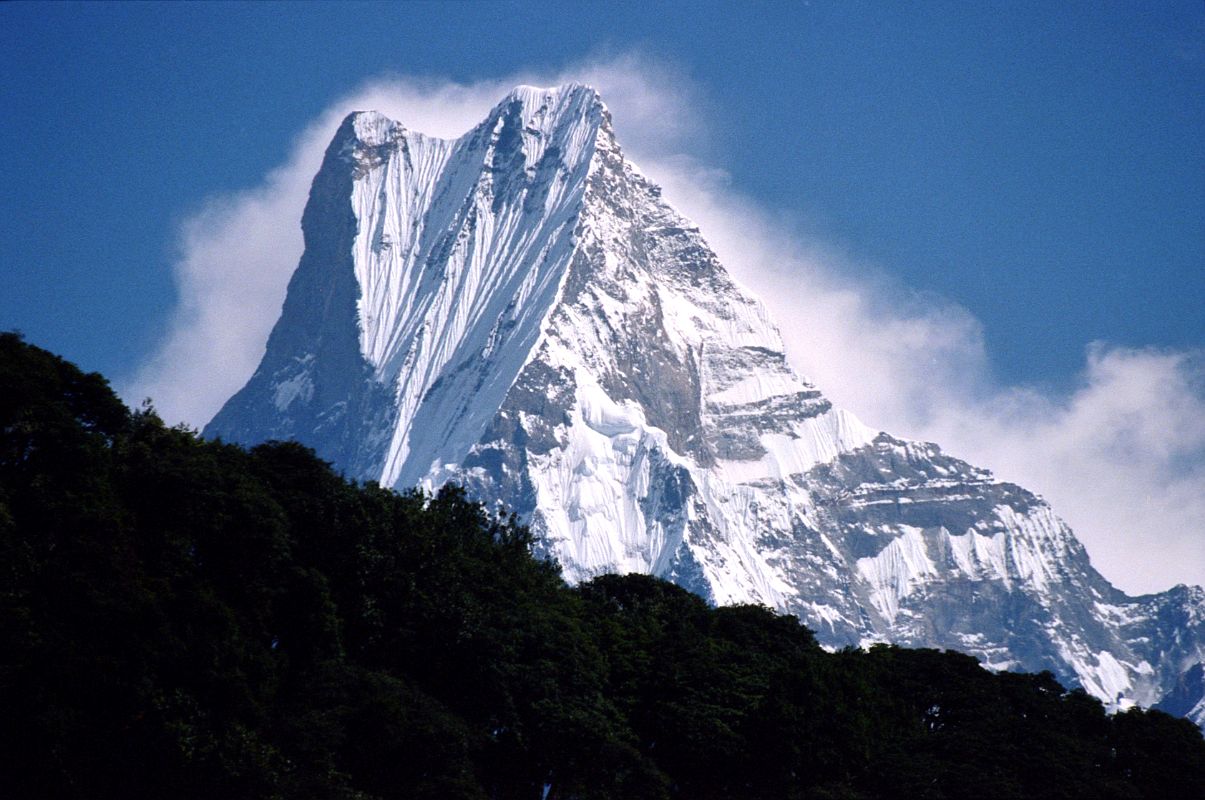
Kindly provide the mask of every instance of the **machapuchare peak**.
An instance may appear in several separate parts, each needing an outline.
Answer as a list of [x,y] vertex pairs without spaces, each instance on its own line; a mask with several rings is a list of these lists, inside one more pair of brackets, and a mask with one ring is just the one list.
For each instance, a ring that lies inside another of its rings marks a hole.
[[1199,591],[1128,598],[1097,573],[1074,534],[1041,498],[924,443],[903,440],[866,426],[791,369],[780,336],[762,303],[735,282],[702,237],[623,156],[597,92],[579,83],[555,88],[516,87],[474,128],[455,140],[426,137],[371,111],[347,118],[315,179],[303,219],[305,249],[258,370],[206,428],[206,434],[252,445],[269,439],[299,439],[351,477],[401,488],[459,482],[476,498],[518,511],[571,583],[609,572],[644,572],[667,578],[716,603],[760,603],[797,615],[831,647],[887,641],[971,652],[991,669],[1051,670],[1117,708],[1174,697],[1180,712],[1205,723],[1205,700],[1184,695],[1185,676],[1205,661],[1205,604]]
[[[583,124],[587,126],[603,124],[609,121],[609,114],[600,94],[592,87],[585,84],[571,82],[554,87],[516,86],[492,109],[475,129],[491,129],[502,120],[507,120],[534,134],[547,133],[549,128],[561,124]],[[404,132],[432,139],[442,139],[409,127],[404,119],[394,119],[376,110],[360,110],[349,113],[340,127],[366,145],[377,146],[394,140]]]

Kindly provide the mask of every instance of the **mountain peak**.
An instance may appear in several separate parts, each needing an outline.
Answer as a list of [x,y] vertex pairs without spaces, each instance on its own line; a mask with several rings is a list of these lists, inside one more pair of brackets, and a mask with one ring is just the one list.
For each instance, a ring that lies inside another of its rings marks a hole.
[[645,572],[665,577],[717,603],[756,602],[797,614],[832,647],[881,641],[970,651],[994,669],[1052,669],[1115,706],[1157,701],[1190,665],[1205,662],[1205,597],[1186,589],[1128,599],[1096,573],[1073,534],[1042,499],[923,443],[900,440],[866,427],[793,372],[765,307],[733,281],[703,238],[624,157],[613,137],[606,108],[594,88],[574,83],[548,88],[518,85],[464,136],[447,140],[424,136],[375,111],[347,117],[315,181],[303,219],[306,247],[260,369],[205,430],[248,445],[269,439],[298,438],[354,478],[402,488],[456,481],[486,503],[501,502],[521,515],[571,582],[607,572]]
[[375,110],[353,111],[344,120],[343,127],[349,129],[360,142],[370,146],[376,146],[388,143],[406,130],[403,124]]
[[500,105],[515,100],[534,107],[561,99],[568,99],[575,102],[601,102],[601,97],[596,89],[587,84],[571,81],[557,86],[543,87],[526,84],[517,85],[508,93]]
[[522,138],[525,151],[531,153],[533,140],[559,136],[565,140],[575,140],[592,144],[599,128],[609,124],[609,115],[599,93],[587,84],[568,83],[556,87],[516,86],[496,105],[483,124],[496,134],[516,134]]
[[[607,111],[599,93],[591,86],[574,81],[557,86],[544,87],[522,84],[515,87],[498,102],[476,129],[496,129],[501,124],[509,123],[530,134],[547,135],[556,127],[568,124],[593,128],[608,121]],[[351,137],[361,144],[372,147],[388,144],[409,133],[436,140],[442,140],[406,127],[404,123],[375,110],[358,110],[349,113],[344,119],[336,136],[335,141]]]

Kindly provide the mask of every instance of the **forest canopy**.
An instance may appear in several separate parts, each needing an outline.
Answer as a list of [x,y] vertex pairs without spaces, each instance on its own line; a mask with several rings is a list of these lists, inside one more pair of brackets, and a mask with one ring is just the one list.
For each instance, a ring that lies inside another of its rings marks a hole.
[[452,486],[433,496],[348,482],[299,444],[273,442],[248,450],[164,425],[149,406],[131,412],[104,381],[11,334],[0,334],[0,782],[9,798],[570,798],[1197,798],[1205,795],[1205,741],[1191,722],[1139,708],[1112,716],[1081,690],[1066,690],[1049,674],[990,673],[965,654],[884,646],[827,653],[796,619],[753,606],[714,608],[680,588],[647,576],[603,576],[578,587],[566,587],[555,564],[531,556],[532,534],[514,519],[482,508]]

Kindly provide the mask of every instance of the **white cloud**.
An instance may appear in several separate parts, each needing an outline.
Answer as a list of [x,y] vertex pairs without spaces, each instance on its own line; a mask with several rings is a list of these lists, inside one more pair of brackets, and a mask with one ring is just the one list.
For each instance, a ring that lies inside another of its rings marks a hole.
[[990,465],[1000,475],[1042,492],[1080,536],[1098,569],[1118,585],[1132,591],[1158,591],[1172,582],[1205,583],[1205,400],[1201,392],[1202,354],[1111,347],[1097,342],[1088,348],[1088,362],[1079,387],[1067,397],[1052,398],[1024,389],[1000,390],[984,402],[946,406],[924,435],[955,444],[967,459]]
[[522,74],[467,85],[403,77],[375,81],[337,102],[298,136],[288,162],[249,190],[212,200],[181,228],[176,273],[181,301],[162,344],[122,393],[134,401],[150,395],[166,419],[202,426],[255,369],[301,251],[300,216],[313,174],[340,119],[351,110],[375,108],[413,128],[439,136],[456,136],[473,126],[514,84],[579,80],[597,86],[612,111],[619,139],[644,172],[664,186],[666,198],[697,223],[732,273],[764,298],[781,326],[792,362],[836,402],[855,411],[869,423],[906,437],[939,441],[945,449],[1044,495],[1075,529],[1100,570],[1128,591],[1157,591],[1177,582],[1205,583],[1205,408],[1201,354],[1091,346],[1079,387],[1067,396],[1049,396],[1028,388],[998,386],[992,379],[980,323],[966,310],[937,298],[915,294],[829,248],[794,236],[766,210],[727,187],[724,172],[699,161],[698,138],[705,136],[708,122],[697,115],[699,91],[669,67],[629,54],[548,75]]

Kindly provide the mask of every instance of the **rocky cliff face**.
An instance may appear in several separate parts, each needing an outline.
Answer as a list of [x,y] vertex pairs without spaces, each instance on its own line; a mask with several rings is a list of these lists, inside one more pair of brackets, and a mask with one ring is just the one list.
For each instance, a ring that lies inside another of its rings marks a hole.
[[460,481],[485,502],[501,502],[524,515],[571,582],[606,572],[642,571],[668,578],[718,603],[759,602],[797,615],[831,646],[885,641],[962,650],[999,669],[1048,670],[1114,705],[1168,703],[1190,715],[1200,708],[1200,664],[1205,663],[1205,592],[1188,586],[1141,598],[1126,597],[1096,573],[1074,535],[1040,498],[925,444],[894,439],[835,407],[787,365],[778,333],[760,302],[731,280],[697,229],[667,205],[616,144],[606,107],[588,86],[518,88],[462,139],[434,140],[372,112],[349,116],[329,147],[302,221],[306,248],[259,370],[207,427],[206,435],[247,443],[296,437],[356,478],[402,487]]

